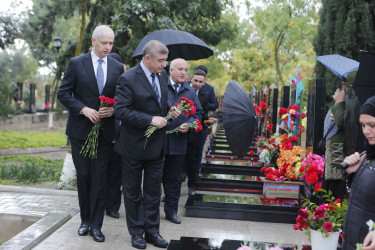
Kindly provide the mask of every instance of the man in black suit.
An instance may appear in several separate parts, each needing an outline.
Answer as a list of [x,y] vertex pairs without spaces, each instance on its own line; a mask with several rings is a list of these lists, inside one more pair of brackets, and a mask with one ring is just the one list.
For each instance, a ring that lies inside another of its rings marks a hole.
[[201,118],[203,111],[195,92],[188,82],[184,82],[188,69],[188,63],[183,59],[178,58],[172,61],[170,65],[170,77],[168,85],[168,100],[173,105],[180,102],[180,97],[185,97],[194,102],[194,106],[196,106],[196,113],[190,116],[182,114],[167,125],[167,130],[178,128],[179,126],[179,132],[167,135],[166,154],[163,175],[163,182],[165,197],[164,211],[166,216],[166,219],[176,224],[181,224],[181,219],[177,216],[178,204],[180,196],[183,168],[183,164],[186,152],[188,139],[186,134],[190,130],[195,131],[186,126],[190,123],[194,123],[195,119],[201,120]]
[[[214,91],[214,87],[206,82],[205,83],[202,88],[208,93],[209,97],[208,106],[208,110],[211,111],[215,111],[218,107],[218,102]],[[208,68],[204,65],[200,65],[196,68],[197,70],[199,69],[205,72],[207,78],[208,71]]]
[[[102,25],[95,28],[93,32],[92,39],[93,50],[86,54],[70,59],[61,84],[58,95],[59,101],[69,109],[69,114],[66,131],[71,143],[73,160],[77,174],[77,184],[78,194],[81,216],[81,224],[78,230],[80,236],[87,235],[89,231],[95,241],[99,242],[103,242],[105,238],[101,231],[104,216],[106,189],[106,182],[107,168],[109,160],[109,154],[112,149],[112,142],[114,138],[114,111],[112,107],[106,107],[99,109],[100,102],[99,97],[101,95],[112,98],[115,96],[116,84],[118,78],[124,71],[123,65],[115,60],[107,56],[110,52],[112,48],[114,39],[114,32],[107,26]],[[80,152],[85,141],[91,129],[102,118],[102,123],[98,140],[97,159],[91,159],[83,157]]]
[[202,130],[197,133],[189,133],[189,142],[187,148],[187,154],[185,159],[185,163],[188,180],[188,189],[189,195],[195,195],[195,182],[198,175],[201,167],[202,153],[204,145],[207,135],[207,131],[208,125],[204,122],[207,121],[211,124],[216,122],[216,118],[209,118],[209,107],[210,95],[203,87],[205,84],[206,73],[204,71],[197,69],[194,73],[191,81],[191,85],[196,93],[201,104],[203,109],[202,121]]
[[[122,157],[123,177],[123,191],[125,204],[127,225],[129,232],[132,236],[132,246],[141,249],[146,248],[146,242],[150,242],[159,247],[168,247],[168,242],[159,235],[160,214],[159,209],[160,204],[161,182],[165,151],[165,138],[167,121],[165,117],[168,111],[168,94],[167,90],[168,76],[164,69],[169,52],[166,46],[159,41],[151,40],[143,47],[143,57],[140,64],[128,70],[119,78],[116,90],[115,115],[117,119],[121,120],[120,137],[116,140],[115,149]],[[150,124],[158,128],[149,138],[145,138],[145,131]],[[174,117],[178,116],[180,112],[174,111]],[[143,174],[143,193],[142,190],[142,172]],[[145,238],[142,237],[145,232]]]

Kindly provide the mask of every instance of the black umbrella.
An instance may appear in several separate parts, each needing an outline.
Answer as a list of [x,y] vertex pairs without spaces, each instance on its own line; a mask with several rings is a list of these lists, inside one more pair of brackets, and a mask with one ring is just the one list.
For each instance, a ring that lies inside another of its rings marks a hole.
[[251,144],[255,133],[256,127],[256,115],[254,107],[252,102],[249,96],[243,88],[237,81],[232,81],[228,83],[224,96],[223,105],[223,123],[227,140],[229,145],[232,152],[239,157],[245,156],[249,149],[250,144]]
[[169,50],[169,54],[168,59],[170,61],[177,58],[182,58],[186,60],[195,60],[207,58],[214,54],[211,48],[199,38],[187,32],[182,31],[178,30],[166,29],[164,30],[158,30],[150,33],[144,37],[138,45],[132,56],[134,58],[141,58],[143,53],[143,48],[145,44],[151,40],[157,40],[161,42],[167,46]]
[[361,51],[360,62],[359,68],[354,82],[352,86],[358,98],[361,105],[370,97],[375,95],[375,53],[373,52]]

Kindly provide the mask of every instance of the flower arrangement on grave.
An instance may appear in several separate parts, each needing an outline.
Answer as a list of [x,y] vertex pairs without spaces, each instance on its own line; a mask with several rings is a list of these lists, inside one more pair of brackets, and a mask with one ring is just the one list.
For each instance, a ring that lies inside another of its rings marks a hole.
[[259,161],[261,164],[261,166],[267,167],[276,166],[276,161],[279,156],[280,152],[280,148],[279,146],[280,142],[278,134],[274,134],[269,138],[268,139],[263,136],[258,137],[256,144],[259,155]]
[[302,148],[298,146],[293,146],[292,150],[286,149],[282,149],[278,158],[277,159],[277,168],[273,167],[262,167],[261,170],[265,175],[267,180],[282,181],[286,180],[293,181],[297,181],[301,179],[295,174],[295,170],[296,166],[301,164],[302,158],[304,153]]
[[[97,158],[97,153],[98,143],[99,133],[102,123],[102,119],[100,119],[99,122],[95,123],[90,132],[80,152],[83,156],[84,157],[88,156],[91,159]],[[115,98],[111,98],[103,96],[99,96],[100,102],[100,104],[99,109],[105,107],[111,107],[113,106],[115,102]]]
[[304,208],[299,209],[298,214],[296,221],[297,224],[293,226],[295,230],[307,230],[305,234],[310,235],[309,229],[315,230],[321,232],[324,237],[328,237],[330,232],[341,232],[344,221],[347,208],[347,200],[336,199],[332,196],[332,192],[321,189],[324,194],[323,197],[327,201],[321,205],[317,205],[309,200],[306,200],[303,204]]
[[315,185],[319,183],[321,183],[322,177],[323,179],[324,169],[325,159],[322,157],[318,155],[314,154],[309,154],[309,155],[302,159],[301,164],[297,165],[295,169],[295,174],[303,181],[310,185]]
[[292,136],[299,138],[301,134],[305,131],[306,121],[306,114],[302,112],[300,112],[300,107],[297,105],[293,105],[286,108],[288,109],[281,107],[279,110],[279,117],[280,115],[282,121],[280,125],[280,128],[287,132],[289,138],[290,137],[294,137]]

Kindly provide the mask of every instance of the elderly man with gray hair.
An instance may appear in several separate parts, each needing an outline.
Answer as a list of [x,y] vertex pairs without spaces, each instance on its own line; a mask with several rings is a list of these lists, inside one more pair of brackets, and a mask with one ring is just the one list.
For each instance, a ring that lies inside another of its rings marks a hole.
[[[58,99],[69,111],[66,133],[70,140],[71,144],[73,161],[77,172],[77,186],[81,220],[81,224],[78,230],[78,235],[83,236],[89,233],[95,241],[102,242],[106,239],[101,231],[104,215],[106,196],[106,179],[102,177],[107,175],[107,169],[109,161],[109,153],[113,149],[112,141],[114,140],[115,120],[113,115],[114,111],[112,107],[104,107],[99,109],[100,101],[99,96],[103,95],[110,98],[115,97],[116,83],[118,78],[124,71],[123,65],[107,55],[111,52],[114,40],[114,32],[108,26],[102,25],[95,28],[91,38],[93,47],[92,51],[86,54],[70,59],[58,92]],[[98,138],[97,159],[85,158],[80,152],[94,124],[100,121],[102,120],[101,130]]]
[[[159,41],[151,40],[144,46],[142,61],[136,66],[127,70],[118,80],[116,92],[115,115],[121,122],[120,134],[115,143],[115,149],[122,157],[122,181],[128,231],[132,237],[131,242],[133,247],[140,249],[146,248],[146,241],[158,247],[168,247],[168,242],[159,235],[160,214],[159,209],[160,204],[161,182],[165,153],[166,121],[165,117],[169,111],[167,90],[168,76],[164,69],[169,52],[166,46]],[[159,128],[149,137],[145,138],[145,132],[150,124]],[[180,114],[174,107],[174,119]]]

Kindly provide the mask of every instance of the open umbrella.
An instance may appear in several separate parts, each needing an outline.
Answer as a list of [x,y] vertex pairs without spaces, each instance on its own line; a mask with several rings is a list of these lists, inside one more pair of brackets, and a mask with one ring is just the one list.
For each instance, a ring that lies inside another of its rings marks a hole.
[[348,74],[354,71],[358,70],[359,64],[360,63],[356,61],[342,56],[337,54],[331,54],[333,55],[328,55],[315,57],[315,59],[319,61],[320,62],[337,76],[341,78],[345,77],[345,79],[348,75]]
[[232,152],[239,157],[245,156],[253,139],[255,133],[256,127],[256,115],[254,107],[252,102],[249,96],[243,88],[237,81],[232,81],[228,83],[224,96],[223,105],[223,123],[227,140],[229,145]]
[[212,49],[205,43],[197,37],[187,32],[182,31],[178,30],[168,29],[158,30],[150,33],[144,37],[138,45],[132,56],[134,58],[142,58],[143,48],[146,43],[151,40],[157,40],[161,42],[167,46],[169,50],[168,60],[170,61],[177,58],[182,58],[186,60],[197,60],[210,57],[213,53]]
[[359,69],[356,75],[355,81],[354,81],[352,86],[358,98],[361,105],[370,97],[375,95],[375,53],[373,52],[361,51],[360,60],[360,64]]

